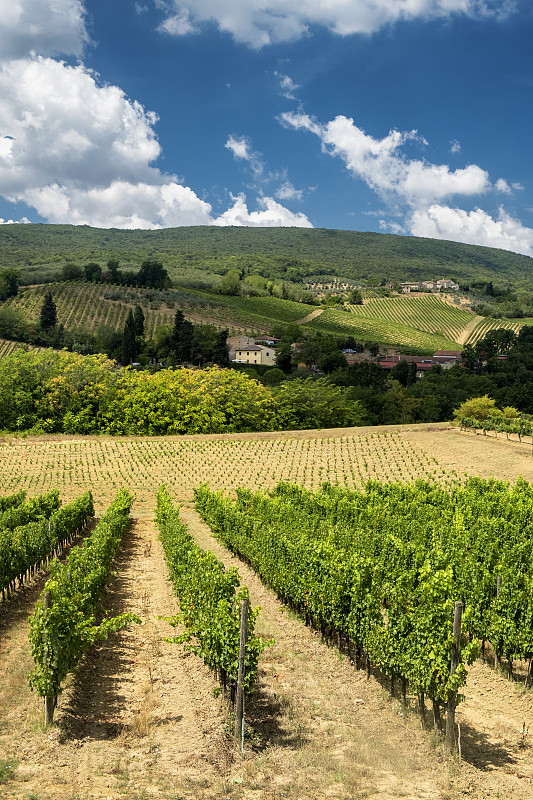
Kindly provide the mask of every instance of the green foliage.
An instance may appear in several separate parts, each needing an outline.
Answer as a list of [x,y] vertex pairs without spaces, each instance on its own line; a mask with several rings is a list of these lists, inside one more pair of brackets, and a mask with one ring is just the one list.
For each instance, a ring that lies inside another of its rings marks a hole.
[[363,413],[360,403],[352,399],[350,391],[331,384],[324,378],[315,379],[311,378],[302,379],[297,378],[281,383],[274,391],[278,406],[281,424],[284,429],[297,429],[343,427],[350,427],[364,424]]
[[46,291],[40,313],[40,325],[43,330],[47,331],[55,326],[57,322],[57,313],[56,306],[50,291]]
[[454,418],[459,420],[465,417],[471,417],[477,420],[482,421],[489,419],[497,409],[495,407],[495,400],[486,395],[482,397],[472,398],[462,403],[454,412]]
[[65,564],[55,560],[50,567],[51,577],[47,582],[43,593],[50,592],[50,607],[45,609],[43,601],[39,602],[30,620],[30,642],[35,666],[29,678],[30,687],[43,697],[56,697],[61,691],[61,684],[68,673],[72,671],[85,651],[98,640],[106,639],[110,633],[139,620],[135,615],[128,613],[97,623],[95,616],[98,601],[110,574],[112,562],[119,548],[123,534],[129,520],[129,512],[133,499],[132,495],[122,489],[117,495],[90,537],[85,540],[82,548],[73,547]]
[[98,418],[99,429],[103,432],[113,434],[170,435],[184,433],[209,433],[266,430],[275,430],[278,422],[277,404],[270,391],[259,383],[233,370],[222,370],[215,367],[203,370],[162,370],[152,375],[144,372],[127,372],[120,375],[101,403]]
[[[14,520],[12,516],[7,522],[13,524],[19,522],[21,527],[9,527],[0,523],[0,588],[4,594],[5,590],[13,587],[15,579],[21,581],[28,570],[39,566],[44,559],[50,557],[54,551],[82,529],[90,516],[94,514],[92,498],[89,492],[62,508],[58,509],[59,500],[57,491],[34,499],[25,504],[17,505],[13,512],[24,511],[23,519]],[[28,512],[33,505],[33,514]],[[9,514],[6,510],[2,516]]]
[[0,271],[0,302],[17,295],[19,283],[19,277],[18,272],[14,269],[4,269]]
[[[501,481],[471,478],[463,485],[456,484],[447,488],[426,482],[387,484],[369,481],[364,492],[355,492],[326,484],[315,494],[297,486],[281,484],[268,495],[238,489],[235,503],[203,486],[194,493],[198,510],[224,544],[247,560],[276,592],[322,630],[346,635],[357,648],[365,650],[373,664],[390,677],[405,677],[412,689],[442,703],[454,697],[466,680],[467,665],[477,656],[477,639],[490,640],[497,653],[508,658],[529,658],[533,648],[533,538],[530,522],[533,511],[533,487],[520,479],[513,487]],[[459,599],[464,605],[460,665],[453,677],[449,674],[454,602]],[[497,575],[502,579],[502,589],[497,596]]]
[[[185,632],[171,641],[182,643],[186,642],[189,649],[204,660],[205,664],[219,673],[223,681],[237,679],[240,635],[240,602],[249,597],[247,587],[239,587],[239,577],[236,568],[227,569],[213,554],[198,547],[179,518],[179,510],[173,506],[167,490],[163,485],[158,492],[156,518],[172,582],[180,604],[181,614],[173,620],[175,625],[184,624]],[[254,634],[254,624],[260,609],[256,608],[249,612],[246,646],[244,691],[249,693],[257,678],[257,661],[266,644]]]

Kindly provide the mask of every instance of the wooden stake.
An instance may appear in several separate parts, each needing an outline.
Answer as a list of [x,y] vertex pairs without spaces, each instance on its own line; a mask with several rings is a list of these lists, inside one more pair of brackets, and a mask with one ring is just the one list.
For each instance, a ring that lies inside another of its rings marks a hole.
[[[53,723],[53,719],[55,703],[55,698],[52,696],[46,696],[44,699],[44,703],[45,717],[44,721],[45,727]],[[46,613],[49,610],[50,606],[51,595],[49,591],[46,591],[44,598],[44,608],[46,617],[46,619],[48,615]],[[46,623],[45,625],[45,637],[46,635]]]
[[[453,641],[450,668],[450,675],[454,674],[459,663],[460,657],[461,624],[462,618],[462,602],[456,600],[454,608]],[[448,701],[447,705],[446,720],[446,739],[447,745],[451,750],[455,749],[455,713],[457,702],[457,694],[455,691]]]
[[240,635],[239,658],[236,703],[235,726],[234,733],[235,739],[241,743],[241,749],[244,753],[244,698],[243,683],[245,672],[245,654],[247,634],[248,618],[249,602],[246,598],[241,605],[241,620]]

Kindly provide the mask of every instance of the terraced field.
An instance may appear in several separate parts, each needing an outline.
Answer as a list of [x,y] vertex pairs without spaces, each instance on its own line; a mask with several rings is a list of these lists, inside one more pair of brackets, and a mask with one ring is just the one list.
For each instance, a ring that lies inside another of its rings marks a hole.
[[279,299],[274,297],[258,297],[252,298],[221,296],[193,290],[183,292],[170,290],[160,293],[156,291],[73,282],[65,282],[22,288],[18,295],[0,306],[11,307],[20,311],[32,322],[38,321],[45,292],[50,289],[57,307],[58,321],[71,331],[86,330],[94,332],[101,326],[121,331],[129,311],[138,303],[142,306],[145,316],[145,333],[150,338],[160,325],[172,325],[176,307],[182,308],[186,317],[195,324],[209,323],[220,329],[229,328],[231,334],[248,333],[267,333],[274,324],[296,321],[314,308],[308,305]]
[[525,325],[533,325],[533,319],[529,318],[515,319],[500,319],[482,318],[480,322],[472,330],[466,341],[467,344],[474,344],[485,336],[489,331],[501,328],[510,329],[517,333]]
[[457,342],[464,328],[475,316],[472,312],[449,304],[438,295],[426,295],[418,297],[369,298],[364,305],[353,305],[349,306],[350,311],[357,316],[366,319],[376,319],[398,323],[430,333],[443,336],[449,340]]
[[350,335],[363,342],[370,341],[377,342],[386,347],[396,348],[417,353],[432,353],[438,350],[457,350],[457,343],[452,339],[441,334],[433,333],[387,319],[372,316],[368,316],[332,309],[326,309],[323,314],[308,323],[308,328],[337,336]]

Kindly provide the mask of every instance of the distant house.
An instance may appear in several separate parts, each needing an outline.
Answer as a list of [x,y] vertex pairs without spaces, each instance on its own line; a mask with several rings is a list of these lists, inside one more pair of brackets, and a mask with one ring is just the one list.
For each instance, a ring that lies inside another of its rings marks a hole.
[[414,356],[398,354],[393,353],[380,359],[378,363],[384,370],[391,371],[401,360],[410,363],[416,363],[416,374],[418,379],[426,372],[432,369],[435,365],[441,365],[445,370],[461,362],[461,351],[448,351],[442,350],[434,352],[433,356]]
[[433,361],[435,364],[439,364],[445,368],[450,368],[455,365],[461,363],[461,351],[443,350],[438,350],[433,355]]
[[230,361],[235,361],[236,357],[236,349],[243,349],[250,346],[255,346],[255,340],[251,337],[244,335],[239,335],[237,336],[228,337],[227,342],[229,350],[229,357]]
[[436,281],[432,280],[413,282],[406,282],[400,283],[400,291],[403,293],[408,293],[418,291],[441,291],[445,290],[456,291],[459,289],[459,285],[452,280],[441,279]]
[[242,363],[275,366],[275,352],[273,348],[253,344],[240,348],[235,348],[235,356],[232,360],[237,363]]

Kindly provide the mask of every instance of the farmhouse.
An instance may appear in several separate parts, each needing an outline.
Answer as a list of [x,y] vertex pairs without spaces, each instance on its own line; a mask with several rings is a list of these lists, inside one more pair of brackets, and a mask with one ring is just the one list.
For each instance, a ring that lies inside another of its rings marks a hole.
[[232,360],[238,363],[243,363],[275,366],[275,353],[272,347],[266,347],[253,344],[255,345],[248,345],[244,347],[235,349],[235,358]]
[[406,282],[400,283],[400,291],[403,293],[408,293],[418,291],[442,291],[446,290],[455,291],[459,290],[459,285],[452,280],[441,279],[436,281],[432,280],[413,282]]

